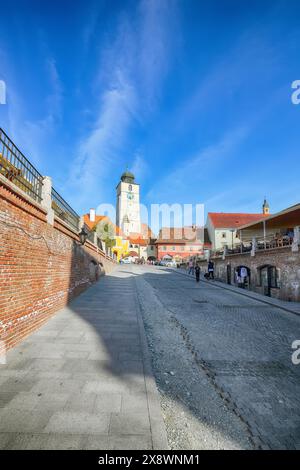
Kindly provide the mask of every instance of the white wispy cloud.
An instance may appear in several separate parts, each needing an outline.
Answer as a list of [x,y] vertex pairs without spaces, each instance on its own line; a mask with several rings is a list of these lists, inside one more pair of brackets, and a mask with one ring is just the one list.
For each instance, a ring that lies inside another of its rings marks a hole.
[[[76,204],[80,205],[87,201],[98,204],[105,196],[105,190],[101,188],[101,184],[109,174],[113,166],[118,167],[118,154],[120,147],[124,144],[126,133],[131,121],[136,105],[136,98],[134,90],[131,85],[124,81],[120,75],[119,82],[115,84],[113,88],[107,90],[102,94],[99,114],[93,128],[80,143],[78,156],[72,163],[72,170],[70,174],[69,186],[72,192],[80,187],[84,188],[84,192],[74,193]],[[95,198],[101,199],[95,201]]]
[[[150,189],[146,196],[148,202],[171,202],[183,201],[188,198],[194,199],[195,190],[201,192],[201,181],[207,181],[207,179],[217,167],[225,166],[232,155],[239,147],[249,134],[250,130],[249,126],[241,126],[226,133],[215,143],[201,150],[195,155],[188,158],[185,155],[181,160],[183,163],[164,175],[160,180],[155,182],[155,186]],[[180,157],[175,160],[180,162]]]
[[178,45],[176,37],[172,32],[173,28],[176,23],[177,5],[175,1],[167,0],[161,2],[154,0],[142,0],[139,7],[140,15],[140,22],[139,37],[140,47],[138,56],[139,70],[139,77],[145,104],[151,109],[155,106],[156,101],[159,97],[161,89],[159,85],[166,75],[170,65],[172,55],[171,50]]
[[[126,148],[130,131],[134,125],[140,125],[145,117],[145,108],[150,112],[155,103],[167,69],[170,42],[167,38],[169,33],[168,22],[170,12],[167,8],[152,0],[143,0],[138,4],[134,21],[126,13],[121,12],[119,16],[115,39],[102,47],[102,53],[94,79],[96,111],[93,123],[81,138],[78,146],[79,152],[72,164],[66,187],[67,193],[71,195],[77,207],[96,205],[104,201],[107,196],[105,181],[110,177],[118,180],[120,169],[127,164],[138,174],[142,174],[145,170],[145,162],[140,155],[128,155]],[[91,21],[89,31],[94,27],[95,22]],[[84,187],[84,192],[79,190]]]
[[[270,39],[271,35],[270,26],[255,24],[241,32],[232,45],[226,49],[225,53],[216,58],[211,67],[204,70],[197,81],[178,105],[177,109],[171,118],[174,130],[180,134],[188,125],[199,126],[199,121],[213,118],[218,111],[226,117],[226,109],[230,109],[233,120],[238,112],[238,103],[247,106],[248,115],[252,120],[255,113],[260,113],[270,98],[271,83],[269,77],[274,78],[281,68],[278,51]],[[252,108],[249,96],[255,91],[256,100],[260,93],[262,107]]]
[[30,148],[30,154],[34,161],[39,162],[44,156],[49,158],[50,154],[47,150],[55,131],[57,125],[61,122],[63,110],[63,87],[57,68],[56,63],[53,57],[48,57],[45,61],[45,67],[47,79],[49,86],[49,91],[45,98],[45,115],[40,119],[35,120],[31,119],[24,119],[24,123],[22,129],[20,137],[26,148]]
[[131,170],[135,176],[138,181],[143,181],[146,176],[148,171],[149,171],[149,166],[146,160],[141,153],[137,152],[135,155],[132,166],[131,165]]
[[43,160],[43,158],[50,158],[51,153],[47,151],[49,142],[52,140],[56,125],[61,121],[63,107],[63,86],[57,68],[55,60],[52,56],[48,56],[44,59],[43,64],[45,79],[45,87],[48,91],[43,98],[40,105],[42,117],[37,118],[33,117],[30,111],[32,107],[31,96],[24,87],[20,87],[20,82],[14,67],[7,58],[6,54],[2,52],[4,59],[4,67],[6,71],[8,84],[7,88],[8,102],[7,100],[8,127],[7,132],[11,135],[14,141],[23,149],[27,156],[35,165],[39,165]]

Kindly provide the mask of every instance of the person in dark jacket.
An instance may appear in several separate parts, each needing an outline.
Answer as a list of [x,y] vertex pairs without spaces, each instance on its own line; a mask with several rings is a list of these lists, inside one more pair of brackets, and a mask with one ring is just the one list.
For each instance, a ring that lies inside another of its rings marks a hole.
[[200,266],[197,264],[195,268],[196,283],[197,282],[199,282],[200,278],[200,273],[201,269],[200,271]]
[[211,261],[209,261],[208,264],[208,269],[209,279],[214,279],[214,263]]

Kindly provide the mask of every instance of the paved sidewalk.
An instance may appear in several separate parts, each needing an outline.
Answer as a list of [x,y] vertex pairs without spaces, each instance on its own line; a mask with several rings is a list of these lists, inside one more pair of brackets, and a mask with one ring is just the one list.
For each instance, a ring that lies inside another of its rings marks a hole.
[[[244,296],[281,309],[286,311],[300,316],[300,302],[290,302],[266,296],[247,289],[242,289],[234,285],[229,285],[223,282],[215,280],[206,280],[202,273],[201,277],[201,281],[210,285],[234,292]],[[185,270],[176,268],[167,268],[173,270],[178,273],[186,276],[194,280],[193,276],[188,274]]]
[[53,317],[40,329],[7,354],[7,365],[0,365],[0,448],[5,449],[160,449],[167,448],[166,434],[160,408],[159,397],[152,374],[146,340],[135,289],[133,274],[129,266],[117,267],[113,273],[105,277]]

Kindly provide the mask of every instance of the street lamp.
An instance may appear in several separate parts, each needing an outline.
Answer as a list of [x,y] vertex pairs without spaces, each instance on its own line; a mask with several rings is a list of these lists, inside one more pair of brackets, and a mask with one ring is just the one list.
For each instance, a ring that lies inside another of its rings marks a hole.
[[84,245],[87,239],[88,235],[88,234],[84,227],[83,226],[80,232],[79,231],[79,236],[81,245]]

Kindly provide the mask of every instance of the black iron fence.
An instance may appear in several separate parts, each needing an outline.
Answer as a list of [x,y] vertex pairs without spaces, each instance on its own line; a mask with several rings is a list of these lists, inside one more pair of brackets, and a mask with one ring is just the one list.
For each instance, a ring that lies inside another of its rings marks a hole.
[[[2,175],[21,189],[36,201],[40,203],[42,200],[42,195],[43,177],[29,161],[1,128],[0,129],[0,174]],[[79,228],[80,217],[53,187],[51,194],[52,202],[52,208],[56,216],[65,222],[77,232]]]
[[0,127],[0,174],[1,174],[16,185],[35,200],[41,203],[42,195],[43,176],[42,176],[10,139],[4,131]]
[[51,192],[52,202],[52,208],[56,216],[68,224],[78,232],[80,217],[63,198],[57,192],[53,187]]

